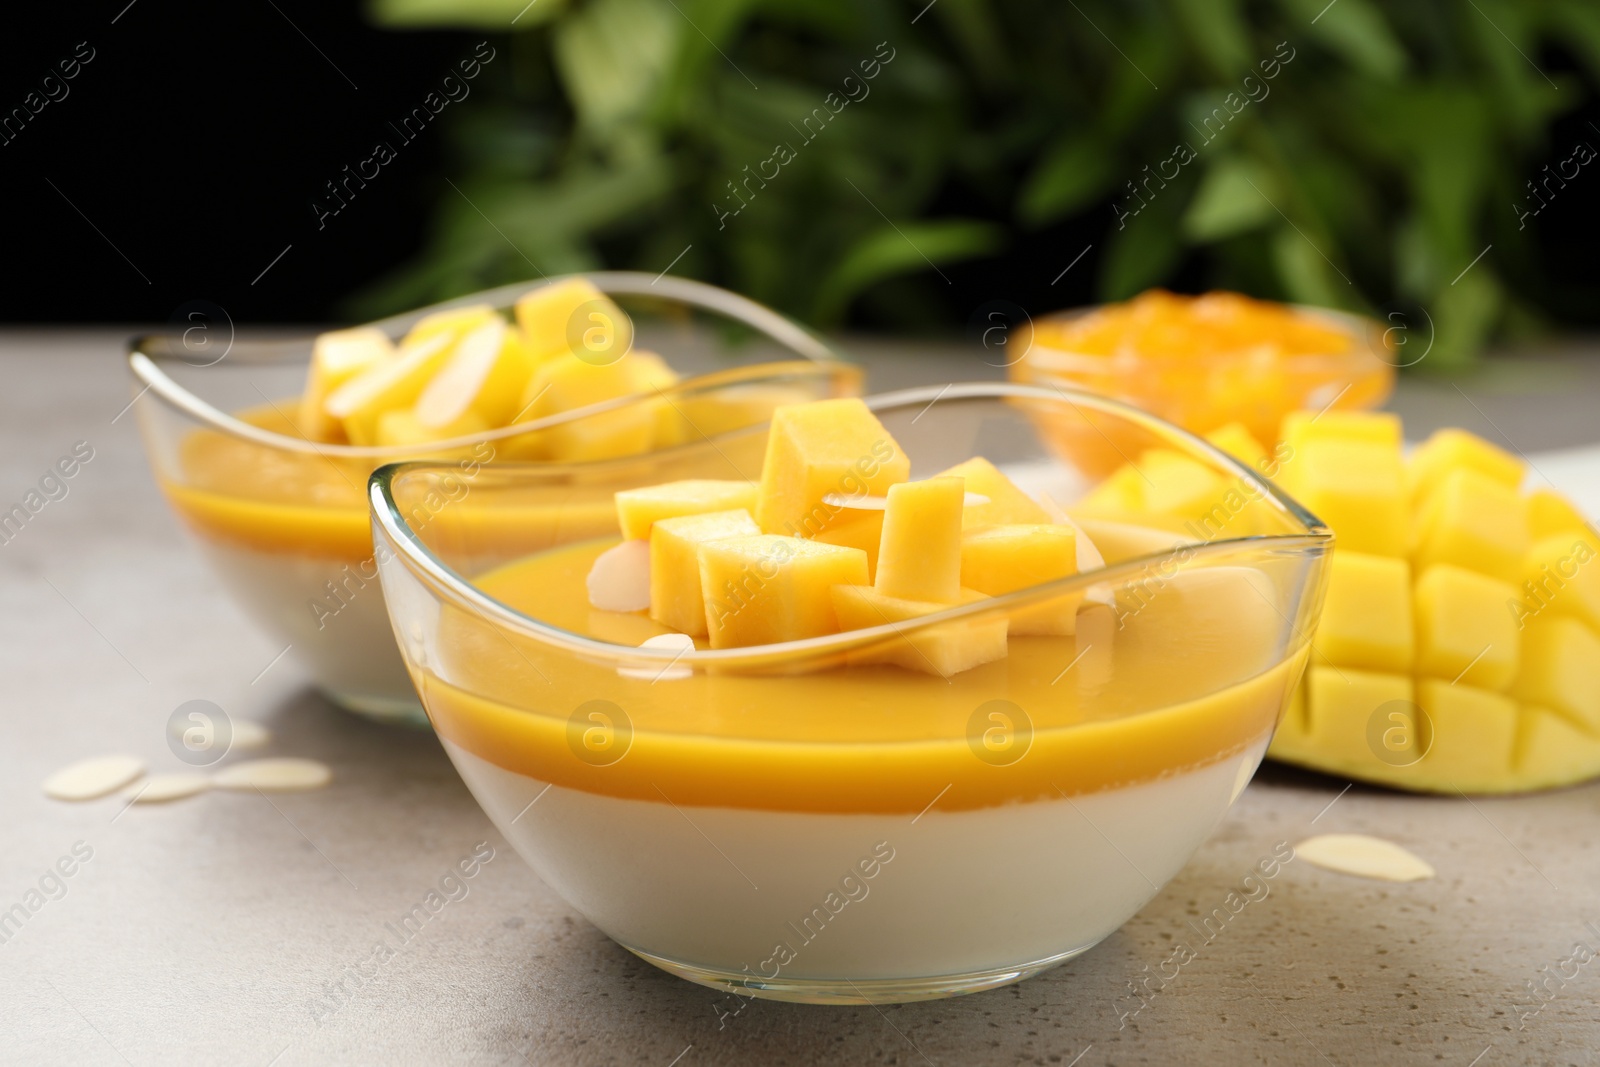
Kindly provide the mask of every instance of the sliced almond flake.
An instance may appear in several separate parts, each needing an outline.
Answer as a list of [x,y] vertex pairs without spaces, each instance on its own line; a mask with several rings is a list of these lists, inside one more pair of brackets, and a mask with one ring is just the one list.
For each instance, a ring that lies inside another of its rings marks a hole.
[[251,720],[231,719],[231,732],[230,751],[243,751],[256,749],[264,746],[271,741],[272,736],[269,730],[260,724]]
[[[679,680],[693,676],[692,668],[674,663],[670,663],[664,667],[649,666],[645,667],[618,667],[618,674],[623,677],[651,682]],[[677,633],[665,633],[648,638],[640,644],[640,648],[667,649],[683,654],[694,651],[695,647],[692,638],[685,634]]]
[[601,610],[623,612],[647,610],[650,605],[650,562],[649,541],[642,539],[624,541],[596,557],[586,580],[589,601],[592,607]]
[[217,773],[212,782],[217,788],[237,790],[288,791],[301,791],[321,788],[331,780],[331,770],[327,765],[315,760],[296,758],[267,758],[236,763]]
[[1341,873],[1383,881],[1406,882],[1429,879],[1435,876],[1435,869],[1424,860],[1397,844],[1383,839],[1361,834],[1325,834],[1306,839],[1295,846],[1295,855],[1317,866]]
[[146,768],[144,761],[133,755],[111,755],[91,758],[74,763],[50,775],[41,785],[45,794],[54,799],[68,801],[81,801],[95,799],[115,792],[142,776]]
[[[857,494],[829,493],[822,496],[822,502],[832,507],[865,511],[884,511],[887,506],[887,497]],[[964,494],[963,508],[991,503],[990,498],[983,494],[969,492]]]
[[160,803],[189,797],[212,788],[212,780],[207,775],[197,772],[178,772],[152,776],[142,783],[129,788],[126,792],[132,803]]

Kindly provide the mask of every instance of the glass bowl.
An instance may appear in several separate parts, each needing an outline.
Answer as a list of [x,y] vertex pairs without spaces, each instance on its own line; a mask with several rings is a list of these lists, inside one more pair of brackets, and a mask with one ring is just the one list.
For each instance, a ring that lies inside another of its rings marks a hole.
[[[365,489],[367,476],[382,463],[424,456],[447,459],[462,477],[514,455],[553,427],[581,432],[585,423],[600,425],[631,406],[651,405],[672,420],[682,441],[713,441],[732,430],[764,422],[777,404],[860,392],[860,370],[837,359],[823,343],[779,314],[725,290],[684,279],[619,272],[587,276],[631,312],[639,345],[657,347],[686,378],[660,393],[620,399],[422,448],[355,447],[311,442],[297,435],[290,414],[306,374],[313,337],[232,343],[220,356],[184,338],[142,337],[130,342],[129,363],[137,388],[134,402],[149,457],[162,491],[222,581],[249,616],[306,668],[314,681],[336,704],[373,718],[421,725],[427,722],[394,643],[378,582]],[[561,466],[560,479],[594,487],[598,498],[631,485],[638,468],[626,462]],[[485,302],[504,309],[535,286],[521,283],[375,323],[396,339],[429,311]],[[616,529],[608,507],[566,513],[552,530],[552,537],[584,539]],[[691,478],[716,447],[699,451],[678,446],[663,462]],[[735,353],[717,339],[742,341]]]
[[[555,486],[555,471],[509,464],[480,472],[463,504],[416,524],[457,473],[436,463],[383,466],[369,485],[382,582],[402,654],[444,747],[489,817],[544,882],[619,944],[678,976],[741,994],[808,1002],[894,1003],[971,992],[1019,980],[1085,951],[1133,915],[1185,864],[1252,777],[1307,658],[1331,536],[1316,519],[1249,470],[1200,440],[1125,405],[1095,396],[999,382],[897,392],[867,400],[923,477],[980,454],[1028,491],[1070,506],[1094,479],[1053,446],[1040,429],[1080,419],[1198,460],[1252,500],[1251,536],[1201,543],[1171,533],[1083,520],[1107,560],[1102,568],[906,622],[789,643],[710,651],[636,646],[662,630],[644,616],[592,611],[584,592],[588,564],[616,535],[550,552],[532,515]],[[1006,658],[945,678],[884,662],[918,655],[924,641],[991,630],[999,619],[1065,596],[1084,596],[1072,637],[1011,637]],[[728,445],[765,434],[754,427],[700,448],[734,479],[757,475]],[[640,481],[669,479],[665,456],[640,458]]]
[[[1053,314],[1024,325],[1025,334],[1018,342],[1024,354],[1008,366],[1012,381],[1085,390],[1124,401],[1194,433],[1203,435],[1232,422],[1240,422],[1270,451],[1284,416],[1293,410],[1329,408],[1363,410],[1379,407],[1392,393],[1396,366],[1386,329],[1371,319],[1323,308],[1292,306],[1291,311],[1331,328],[1349,340],[1343,352],[1280,354],[1254,347],[1221,354],[1154,357],[1133,349],[1107,355],[1077,351],[1056,341],[1063,328],[1101,309],[1091,307]],[[1112,433],[1062,444],[1066,451],[1104,475],[1121,464],[1123,441]]]

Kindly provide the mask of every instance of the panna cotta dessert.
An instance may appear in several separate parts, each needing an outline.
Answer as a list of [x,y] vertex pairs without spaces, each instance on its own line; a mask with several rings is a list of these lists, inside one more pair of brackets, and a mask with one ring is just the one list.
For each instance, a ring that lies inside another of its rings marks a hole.
[[[484,545],[499,542],[479,517],[514,505],[521,488],[513,468],[495,470],[473,490],[476,509],[413,530],[404,515],[449,473],[427,465],[382,468],[373,478],[374,533],[391,551],[380,569],[401,650],[436,731],[477,800],[538,875],[619,944],[677,975],[747,994],[806,1001],[896,1002],[969,992],[1020,979],[1090,948],[1129,918],[1181,868],[1250,780],[1304,667],[1329,537],[1309,514],[1183,432],[1103,398],[994,383],[784,406],[775,411],[760,466],[689,479],[661,478],[615,494],[612,533],[481,566]],[[1094,482],[1041,436],[1072,409],[1230,474],[1259,505],[1257,536],[1200,543],[1163,528],[1074,516],[1073,504]]]
[[[375,718],[425,722],[393,640],[380,585],[364,490],[372,469],[391,460],[427,457],[450,463],[455,475],[415,516],[464,507],[475,478],[487,465],[509,461],[536,463],[553,473],[520,516],[522,533],[537,526],[550,546],[602,535],[614,528],[609,494],[632,483],[628,458],[656,451],[673,452],[686,477],[694,473],[698,446],[732,429],[763,423],[779,403],[854,392],[860,376],[850,367],[811,359],[737,366],[683,379],[662,356],[637,345],[634,319],[591,279],[567,277],[528,289],[391,323],[324,333],[305,346],[236,343],[226,356],[202,368],[185,369],[182,352],[151,338],[136,343],[129,362],[152,399],[135,402],[161,488],[231,594],[334,701]],[[814,357],[770,312],[712,288],[667,278],[656,288],[682,317],[698,307],[760,329]],[[596,276],[616,293],[644,290],[632,276]]]

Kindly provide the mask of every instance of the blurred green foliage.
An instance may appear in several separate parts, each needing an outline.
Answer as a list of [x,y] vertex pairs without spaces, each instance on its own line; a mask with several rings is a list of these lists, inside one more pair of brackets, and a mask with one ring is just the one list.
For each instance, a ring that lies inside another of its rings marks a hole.
[[[687,249],[673,271],[727,285],[826,329],[867,300],[875,319],[905,326],[960,323],[961,309],[940,310],[943,266],[997,257],[1029,234],[1089,219],[1101,298],[1122,298],[1163,280],[1200,249],[1213,282],[1261,295],[1370,312],[1402,304],[1426,308],[1437,329],[1434,362],[1462,361],[1506,321],[1537,319],[1537,301],[1513,294],[1505,273],[1528,236],[1516,217],[1557,115],[1583,103],[1600,77],[1600,6],[1592,0],[1333,0],[1071,0],[1067,3],[883,0],[372,0],[371,17],[385,27],[464,26],[490,30],[510,55],[476,83],[473,102],[449,115],[454,165],[425,253],[360,298],[363,311],[392,310],[519,278],[607,266],[660,271]],[[1194,154],[1170,180],[1177,145]],[[1501,251],[1460,274],[1491,241]],[[893,54],[867,81],[862,63]],[[1569,66],[1560,74],[1544,58],[1555,49]]]

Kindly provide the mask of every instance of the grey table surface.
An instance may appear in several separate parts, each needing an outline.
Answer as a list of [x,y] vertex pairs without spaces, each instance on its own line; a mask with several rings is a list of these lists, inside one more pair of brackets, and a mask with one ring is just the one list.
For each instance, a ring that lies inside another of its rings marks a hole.
[[[732,1017],[719,994],[660,973],[610,942],[535,878],[490,826],[431,734],[374,726],[328,706],[288,659],[268,666],[277,649],[239,614],[196,556],[155,491],[131,417],[115,418],[129,398],[119,331],[0,332],[0,505],[8,507],[79,440],[91,443],[95,458],[0,554],[0,655],[5,731],[0,747],[0,909],[51,891],[0,947],[0,1062],[287,1065],[313,1063],[649,1064],[974,1063],[1478,1064],[1600,1062],[1600,963],[1588,965],[1545,1002],[1527,995],[1581,941],[1600,948],[1600,785],[1496,801],[1408,797],[1266,766],[1187,868],[1132,921],[1084,957],[1015,987],[946,1001],[907,1006],[821,1008],[754,1002]],[[335,769],[328,790],[288,795],[211,794],[168,806],[125,808],[117,798],[75,805],[46,800],[38,785],[51,770],[99,751],[137,752],[156,770],[182,770],[163,738],[169,712],[196,697],[271,727],[274,753],[317,757]],[[1414,431],[1450,421],[1499,434],[1528,451],[1596,443],[1600,365],[1577,347],[1460,381],[1408,380],[1396,401]],[[1213,941],[1199,939],[1189,921],[1210,912],[1275,845],[1325,831],[1363,831],[1401,842],[1436,865],[1437,879],[1403,886],[1356,880],[1295,861]],[[347,978],[384,930],[481,841],[496,850],[463,899],[451,904],[374,976]],[[877,387],[991,376],[976,353],[955,348],[859,344]],[[1181,940],[1199,952],[1173,981],[1145,981]],[[43,877],[74,850],[93,853],[58,884]],[[324,996],[342,980],[352,992],[329,1014]]]

